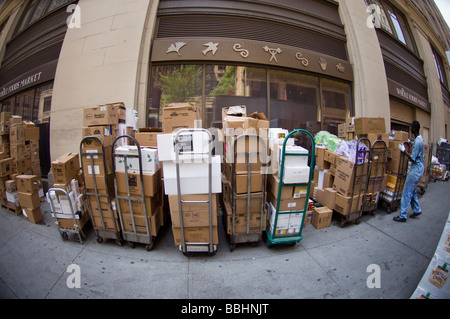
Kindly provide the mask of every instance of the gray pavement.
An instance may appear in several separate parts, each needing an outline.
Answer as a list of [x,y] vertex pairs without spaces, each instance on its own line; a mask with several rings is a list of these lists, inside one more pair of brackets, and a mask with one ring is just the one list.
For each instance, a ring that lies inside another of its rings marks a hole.
[[[450,211],[450,182],[430,182],[420,201],[424,214],[417,219],[410,219],[405,223],[396,223],[391,220],[397,213],[389,214],[383,210],[376,210],[374,216],[364,214],[359,225],[350,224],[340,229],[338,219],[333,219],[331,226],[320,230],[309,224],[303,231],[304,239],[292,247],[276,246],[268,249],[262,241],[255,247],[245,244],[237,245],[234,251],[230,252],[223,225],[219,223],[219,248],[214,256],[202,255],[185,257],[174,244],[171,227],[164,227],[158,236],[153,250],[148,252],[139,244],[133,249],[127,245],[119,246],[112,240],[99,244],[90,223],[85,230],[87,237],[83,244],[71,240],[63,242],[51,216],[49,204],[41,203],[45,221],[35,225],[4,210],[0,210],[0,298],[21,299],[98,299],[102,298],[127,299],[263,299],[409,299],[423,275],[434,253]],[[380,288],[369,288],[367,284],[369,276],[373,274],[367,267],[373,264],[379,266]],[[80,288],[69,288],[75,273],[68,265],[79,265]]]

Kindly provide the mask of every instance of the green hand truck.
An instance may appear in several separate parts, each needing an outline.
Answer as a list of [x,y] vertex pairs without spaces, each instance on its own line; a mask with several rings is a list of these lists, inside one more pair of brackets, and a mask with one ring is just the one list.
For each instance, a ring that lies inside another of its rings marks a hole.
[[[283,142],[282,150],[280,155],[279,176],[278,196],[274,208],[268,210],[268,220],[265,233],[266,245],[269,249],[270,248],[277,244],[290,244],[294,246],[296,243],[301,241],[303,237],[302,232],[305,218],[308,206],[308,202],[311,184],[311,181],[313,177],[315,158],[315,144],[313,135],[304,129],[296,129],[288,134]],[[288,184],[284,182],[285,172],[285,166],[286,158],[291,156],[294,157],[307,157],[309,162],[309,173],[308,180],[303,183],[290,183]],[[295,211],[280,211],[280,200],[283,187],[291,187],[299,186],[306,187],[306,196],[305,203],[303,208]],[[282,218],[293,217],[301,220],[299,230],[292,233],[284,234],[277,233],[277,227],[279,222]],[[294,137],[298,140],[302,140],[306,144],[310,144],[310,152],[304,153],[286,153],[286,146],[287,142],[290,137]]]

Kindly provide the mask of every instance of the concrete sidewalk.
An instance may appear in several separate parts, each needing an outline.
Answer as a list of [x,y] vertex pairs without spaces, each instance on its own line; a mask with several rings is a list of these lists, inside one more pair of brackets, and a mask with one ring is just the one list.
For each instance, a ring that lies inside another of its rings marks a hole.
[[[121,248],[112,240],[102,243],[97,242],[94,231],[90,225],[86,228],[87,237],[83,244],[71,240],[63,242],[51,216],[49,204],[41,203],[45,221],[36,225],[0,209],[0,298],[71,299],[106,298],[232,299],[290,299],[294,298],[339,299],[397,299],[408,299],[415,290],[433,255],[450,211],[450,183],[438,181],[430,183],[420,201],[424,214],[416,219],[409,219],[406,224],[391,221],[399,212],[388,214],[382,210],[376,210],[374,216],[364,214],[359,225],[350,224],[342,228],[338,227],[339,221],[333,219],[331,227],[318,230],[309,224],[303,231],[304,239],[293,247],[276,246],[268,249],[262,241],[255,247],[246,244],[238,245],[234,251],[230,252],[223,225],[219,219],[219,248],[214,256],[202,255],[191,257],[184,256],[174,244],[171,227],[164,227],[158,236],[152,251],[148,252],[138,243],[134,249],[125,244]],[[367,288],[368,277],[374,272],[367,267],[374,264],[379,266],[381,288]],[[73,273],[68,266],[73,264],[79,266],[81,288],[69,288],[67,283]]]

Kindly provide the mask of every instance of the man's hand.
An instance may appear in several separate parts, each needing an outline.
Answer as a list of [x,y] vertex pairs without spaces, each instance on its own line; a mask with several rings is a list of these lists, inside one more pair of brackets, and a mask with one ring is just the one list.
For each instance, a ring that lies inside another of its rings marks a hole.
[[399,144],[399,146],[398,147],[401,152],[405,152],[405,146],[403,144]]

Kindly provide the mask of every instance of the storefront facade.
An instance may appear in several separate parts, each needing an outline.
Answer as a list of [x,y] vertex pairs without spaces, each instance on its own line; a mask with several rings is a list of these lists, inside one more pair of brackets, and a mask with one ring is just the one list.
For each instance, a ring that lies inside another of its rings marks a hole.
[[[289,129],[304,128],[315,134],[322,129],[337,134],[337,125],[350,116],[380,116],[386,119],[387,129],[408,129],[412,120],[417,119],[422,123],[424,137],[431,143],[446,137],[450,106],[447,79],[450,70],[444,53],[450,47],[441,34],[448,34],[448,28],[437,32],[420,13],[423,8],[410,5],[408,1],[334,1],[330,0],[278,1],[177,1],[169,0],[153,1],[135,0],[126,2],[99,0],[93,1],[79,0],[78,8],[79,27],[68,28],[66,21],[72,11],[65,10],[72,0],[60,5],[61,37],[57,56],[48,55],[49,61],[43,61],[10,79],[3,80],[3,64],[7,66],[14,37],[7,39],[0,52],[3,57],[0,75],[0,102],[5,110],[9,108],[32,120],[44,122],[51,115],[50,150],[52,158],[71,151],[78,151],[79,145],[68,141],[81,140],[82,112],[83,107],[119,102],[138,111],[139,127],[161,127],[161,111],[168,103],[193,102],[201,110],[202,127],[221,127],[221,107],[246,104],[249,112],[264,112],[273,126]],[[380,6],[380,24],[370,28],[368,23],[373,6]],[[9,16],[18,25],[23,19],[26,6],[18,5],[15,13]],[[54,62],[52,73],[42,68]]]

